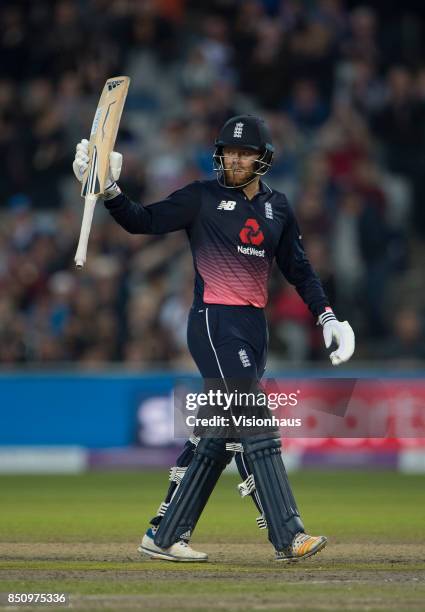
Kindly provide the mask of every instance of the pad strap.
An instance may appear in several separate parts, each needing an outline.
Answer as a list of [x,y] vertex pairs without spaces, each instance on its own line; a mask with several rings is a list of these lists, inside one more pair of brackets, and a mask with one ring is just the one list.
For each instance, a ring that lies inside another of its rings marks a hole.
[[169,475],[169,480],[178,484],[180,484],[181,481],[187,470],[187,466],[183,467],[179,466],[175,466],[170,468]]
[[237,452],[242,453],[243,451],[243,447],[241,443],[231,442],[227,443],[226,444],[226,450],[234,452]]
[[267,526],[267,522],[264,516],[262,515],[260,515],[260,516],[256,518],[257,526],[258,524],[259,529],[266,529],[268,525]]
[[251,474],[245,481],[237,485],[237,487],[242,498],[243,497],[244,497],[251,494],[256,490],[255,486],[255,482],[253,474]]
[[168,509],[169,503],[163,502],[162,502],[159,507],[156,514],[158,516],[164,516],[167,509]]

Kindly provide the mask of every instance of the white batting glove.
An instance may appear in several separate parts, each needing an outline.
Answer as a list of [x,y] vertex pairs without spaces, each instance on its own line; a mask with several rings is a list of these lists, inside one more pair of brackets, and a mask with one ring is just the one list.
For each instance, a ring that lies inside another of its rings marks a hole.
[[[122,165],[122,154],[114,151],[110,153],[109,162],[109,173],[103,196],[105,200],[111,199],[118,195],[121,191],[116,182],[120,176]],[[85,171],[86,171],[89,163],[89,141],[86,139],[82,139],[80,143],[77,144],[75,157],[72,165],[74,174],[79,182],[82,183]]]
[[322,324],[324,340],[326,348],[329,348],[334,340],[337,345],[337,349],[330,354],[330,358],[332,365],[336,366],[349,360],[354,353],[355,345],[355,336],[353,330],[347,321],[341,322],[337,320],[331,308],[328,307],[319,317],[318,323]]

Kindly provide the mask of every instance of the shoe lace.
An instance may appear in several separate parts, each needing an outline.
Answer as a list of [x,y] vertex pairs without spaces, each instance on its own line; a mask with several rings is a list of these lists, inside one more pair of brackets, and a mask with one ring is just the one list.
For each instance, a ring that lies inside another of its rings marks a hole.
[[297,534],[296,534],[293,540],[291,545],[289,546],[287,550],[291,553],[295,553],[301,545],[301,544],[310,539],[311,536],[307,534],[301,532]]
[[276,553],[278,558],[279,557],[289,555],[289,556],[304,542],[309,539],[310,539],[311,536],[302,532],[298,532],[294,537],[291,544],[283,551],[279,552]]
[[310,538],[310,537],[312,537],[307,534],[303,533],[300,533],[296,535],[293,541],[293,545],[296,544],[300,544],[304,542]]

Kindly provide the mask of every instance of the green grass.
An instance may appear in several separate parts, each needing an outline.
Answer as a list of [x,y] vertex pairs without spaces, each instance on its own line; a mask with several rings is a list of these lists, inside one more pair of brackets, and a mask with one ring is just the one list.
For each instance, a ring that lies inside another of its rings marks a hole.
[[[328,534],[331,543],[322,556],[298,565],[284,567],[272,561],[272,547],[268,547],[266,534],[255,526],[256,511],[250,499],[240,499],[235,488],[239,477],[225,474],[215,491],[197,528],[194,541],[198,547],[220,544],[213,549],[210,564],[171,564],[139,560],[135,548],[147,524],[163,497],[166,474],[161,471],[144,472],[91,473],[75,476],[0,476],[0,592],[13,591],[66,591],[75,596],[74,609],[90,610],[90,596],[96,597],[96,609],[135,609],[215,610],[284,609],[311,610],[424,610],[425,583],[425,531],[425,478],[419,475],[407,476],[389,472],[333,472],[307,471],[291,475],[291,481],[308,532]],[[131,598],[117,603],[111,596]]]
[[[162,471],[145,473],[91,473],[75,476],[0,476],[1,503],[0,524],[0,540],[10,542],[35,542],[110,541],[117,542],[137,538],[162,499],[167,478]],[[418,537],[425,538],[425,477],[418,475],[407,476],[388,472],[377,472],[369,474],[361,472],[310,472],[292,474],[291,481],[305,524],[314,531],[332,534],[334,538],[365,539],[399,533],[402,539],[416,541]],[[219,483],[199,523],[197,530],[197,541],[208,541],[212,538],[235,542],[247,541],[252,542],[262,541],[261,533],[252,527],[257,512],[249,499],[240,499],[236,490],[238,476],[226,474]]]

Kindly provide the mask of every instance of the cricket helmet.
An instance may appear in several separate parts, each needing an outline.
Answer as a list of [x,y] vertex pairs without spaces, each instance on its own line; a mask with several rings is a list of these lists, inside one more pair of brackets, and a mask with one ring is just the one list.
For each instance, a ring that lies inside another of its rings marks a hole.
[[[242,188],[254,180],[256,176],[263,176],[270,168],[272,164],[274,149],[270,132],[264,120],[258,117],[251,115],[238,115],[229,119],[222,127],[215,141],[215,151],[213,155],[213,163],[214,169],[217,173],[217,178],[220,184],[227,187]],[[234,186],[226,185],[223,148],[226,147],[239,147],[258,151],[259,156],[255,163],[253,174],[245,184]]]

